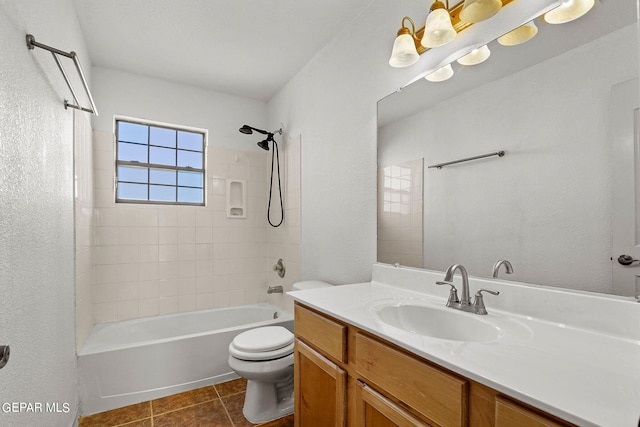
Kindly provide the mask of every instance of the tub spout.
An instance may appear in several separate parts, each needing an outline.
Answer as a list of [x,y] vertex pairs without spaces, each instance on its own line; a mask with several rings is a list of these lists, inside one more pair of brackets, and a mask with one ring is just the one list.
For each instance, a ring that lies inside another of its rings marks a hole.
[[267,290],[267,294],[280,293],[280,294],[283,293],[283,287],[281,286],[269,286]]

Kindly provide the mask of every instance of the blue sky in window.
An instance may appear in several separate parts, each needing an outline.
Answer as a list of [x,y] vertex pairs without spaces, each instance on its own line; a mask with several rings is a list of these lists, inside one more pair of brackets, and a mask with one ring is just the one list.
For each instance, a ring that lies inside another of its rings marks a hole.
[[[118,160],[161,165],[172,167],[189,167],[203,170],[204,135],[199,133],[118,121]],[[118,166],[118,199],[187,203],[204,203],[204,172],[198,172],[168,170],[155,168],[128,166]]]

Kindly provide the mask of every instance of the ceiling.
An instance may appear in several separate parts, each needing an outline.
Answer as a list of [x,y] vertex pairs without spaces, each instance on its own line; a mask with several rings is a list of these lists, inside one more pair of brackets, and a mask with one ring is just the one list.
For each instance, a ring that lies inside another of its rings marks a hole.
[[347,25],[351,24],[373,0],[268,0],[74,0],[79,21],[85,37],[92,65],[130,72],[253,99],[268,101],[324,46]]

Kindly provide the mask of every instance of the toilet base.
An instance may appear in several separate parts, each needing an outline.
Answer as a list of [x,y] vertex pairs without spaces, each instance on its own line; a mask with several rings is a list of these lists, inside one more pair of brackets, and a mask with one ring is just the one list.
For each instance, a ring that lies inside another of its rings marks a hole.
[[291,367],[291,375],[277,383],[269,382],[261,382],[248,379],[243,410],[243,414],[246,419],[252,423],[256,424],[271,421],[294,413],[293,384],[293,367]]

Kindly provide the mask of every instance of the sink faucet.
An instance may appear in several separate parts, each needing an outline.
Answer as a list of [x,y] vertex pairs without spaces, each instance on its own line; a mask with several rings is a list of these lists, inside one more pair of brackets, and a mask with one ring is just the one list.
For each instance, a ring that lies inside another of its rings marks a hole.
[[499,270],[501,265],[504,265],[506,274],[512,274],[513,272],[513,268],[510,262],[506,260],[499,260],[493,265],[492,276],[494,278],[498,278],[498,276]]
[[469,294],[468,274],[464,266],[460,264],[454,264],[449,266],[445,273],[444,282],[453,282],[453,277],[456,270],[459,270],[462,277],[462,291],[460,303],[461,306],[467,306],[471,305]]
[[[457,264],[452,264],[446,271],[444,281],[437,281],[435,285],[449,285],[451,288],[449,297],[446,306],[452,308],[481,315],[485,315],[488,314],[482,296],[482,292],[487,292],[495,295],[499,295],[499,292],[485,289],[481,289],[476,292],[474,301],[471,303],[469,289],[468,274],[464,266]],[[453,283],[453,277],[456,270],[459,270],[462,277],[462,294],[460,299],[458,299],[457,290]]]

